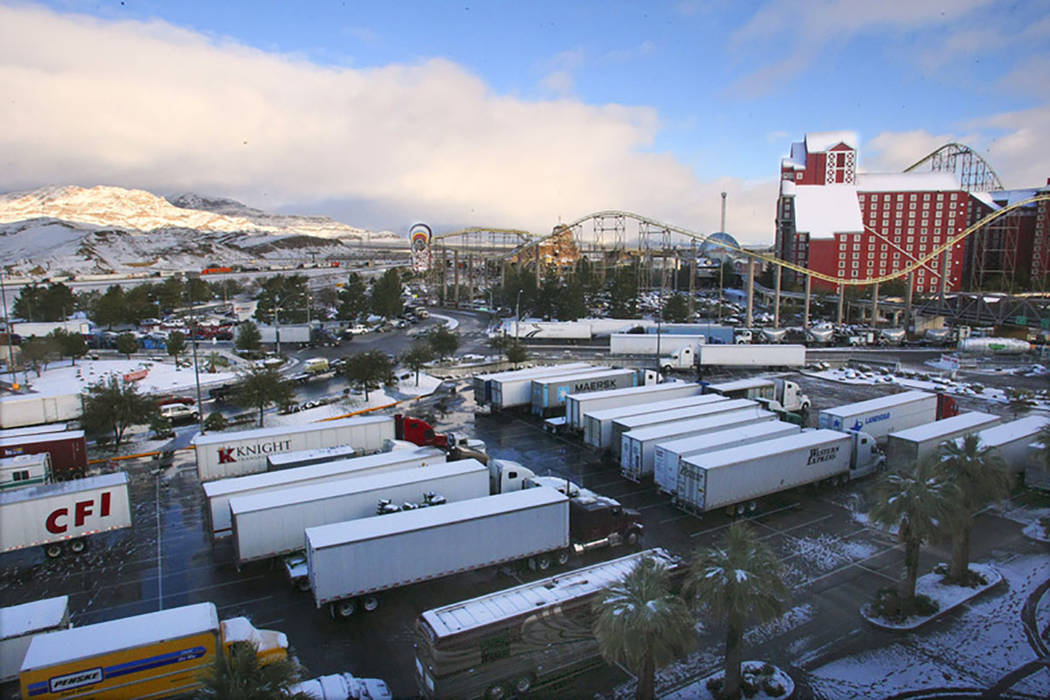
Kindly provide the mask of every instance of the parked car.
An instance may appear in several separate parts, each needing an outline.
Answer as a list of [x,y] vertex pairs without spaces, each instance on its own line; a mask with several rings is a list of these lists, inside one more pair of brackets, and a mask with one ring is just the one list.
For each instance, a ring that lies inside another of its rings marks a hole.
[[199,420],[199,413],[194,407],[181,403],[164,404],[160,409],[160,415],[170,420],[172,424],[185,423],[193,422]]

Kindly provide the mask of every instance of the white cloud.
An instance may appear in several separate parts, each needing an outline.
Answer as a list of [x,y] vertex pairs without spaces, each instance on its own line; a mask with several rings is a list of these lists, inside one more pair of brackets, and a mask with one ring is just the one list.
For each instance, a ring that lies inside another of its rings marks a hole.
[[[0,112],[0,189],[19,189],[54,183],[107,184],[142,187],[159,192],[192,191],[237,197],[256,207],[307,212],[324,201],[328,211],[354,209],[342,218],[350,224],[404,229],[403,223],[417,220],[549,230],[559,217],[568,220],[605,208],[627,209],[701,231],[714,231],[718,223],[718,191],[730,191],[732,232],[744,241],[771,241],[776,183],[704,182],[670,154],[646,152],[659,129],[658,114],[651,108],[585,104],[573,99],[530,101],[493,93],[478,77],[449,61],[437,60],[365,70],[319,66],[302,58],[268,53],[227,40],[218,40],[162,22],[105,21],[25,6],[0,6],[0,85],[4,85],[5,109]],[[391,218],[379,222],[366,219],[379,211]],[[574,60],[571,53],[561,58],[568,69]]]
[[934,134],[922,129],[903,132],[883,132],[861,146],[861,164],[864,170],[872,172],[898,172],[912,165],[945,144],[960,140],[956,134]]

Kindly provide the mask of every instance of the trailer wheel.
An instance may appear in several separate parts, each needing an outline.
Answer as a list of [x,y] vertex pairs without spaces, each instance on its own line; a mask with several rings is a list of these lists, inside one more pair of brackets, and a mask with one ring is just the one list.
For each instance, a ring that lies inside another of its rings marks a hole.
[[563,566],[567,565],[570,559],[570,552],[567,550],[560,550],[556,555],[556,562],[559,566]]
[[638,530],[632,530],[627,533],[625,540],[629,546],[636,546],[640,540],[640,536]]
[[362,598],[362,606],[365,611],[369,612],[373,612],[379,608],[380,604],[379,598],[374,595],[369,595]]
[[82,553],[86,548],[87,544],[85,540],[81,538],[77,538],[79,539],[74,539],[69,542],[69,548],[72,553],[77,554]]
[[748,513],[753,513],[757,510],[758,506],[757,500],[753,500],[748,502],[747,507]]
[[49,558],[54,559],[60,557],[63,552],[62,547],[60,543],[51,543],[43,546],[45,555]]
[[537,568],[541,571],[545,571],[549,569],[551,565],[551,557],[547,554],[541,554],[536,559],[536,564]]
[[533,678],[532,674],[525,674],[516,679],[513,684],[513,689],[516,695],[523,695],[529,693],[533,684]]
[[296,580],[295,585],[298,590],[302,592],[310,592],[310,582],[308,577],[302,577]]
[[333,603],[333,608],[337,616],[343,618],[349,618],[356,612],[357,602],[353,599],[347,599]]
[[489,700],[502,700],[507,697],[509,694],[506,687],[501,683],[495,683],[486,690],[485,697]]
[[744,503],[740,503],[735,506],[735,515],[740,516],[745,515],[746,507]]

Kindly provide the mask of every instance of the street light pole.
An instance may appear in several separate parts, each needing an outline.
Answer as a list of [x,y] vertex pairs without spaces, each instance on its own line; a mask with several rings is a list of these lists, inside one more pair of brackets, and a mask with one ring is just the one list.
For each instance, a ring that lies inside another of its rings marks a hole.
[[191,320],[191,337],[195,379],[196,397],[198,414],[199,432],[204,435],[204,421],[202,399],[199,372],[197,340],[198,332],[191,284],[187,284],[187,292],[189,297]]
[[515,310],[515,340],[517,341],[519,337],[520,311],[520,299],[522,294],[524,290],[520,288],[517,296]]
[[15,391],[19,391],[20,387],[15,372],[13,350],[13,335],[10,323],[6,299],[6,292],[3,280],[3,272],[0,268],[0,301],[3,305],[3,309],[5,328],[7,337],[8,359],[7,370],[11,374],[12,382],[12,387]]

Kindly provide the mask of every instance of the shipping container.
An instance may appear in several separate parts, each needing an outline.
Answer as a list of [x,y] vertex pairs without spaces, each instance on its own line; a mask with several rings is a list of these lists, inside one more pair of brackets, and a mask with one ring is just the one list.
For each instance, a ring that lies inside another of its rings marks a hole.
[[675,503],[687,512],[700,513],[723,508],[734,514],[753,512],[763,497],[803,485],[825,481],[844,483],[848,479],[869,474],[882,466],[884,460],[873,437],[863,432],[845,433],[830,430],[818,429],[755,444],[735,447],[681,459]]
[[233,497],[277,491],[293,486],[302,486],[340,480],[346,478],[397,470],[417,468],[446,462],[446,454],[437,448],[426,447],[413,450],[400,450],[259,474],[217,480],[203,484],[204,493],[208,503],[207,512],[213,539],[218,539],[228,536],[233,532],[230,518],[229,499]]
[[[0,429],[10,429],[79,419],[83,411],[82,397],[79,393],[54,395],[38,394],[25,394],[0,397]],[[50,432],[60,432],[63,428],[56,427]]]
[[46,555],[53,558],[62,554],[64,543],[73,554],[83,551],[86,545],[84,538],[93,534],[129,527],[131,523],[131,515],[127,473],[115,473],[14,490],[0,494],[0,552],[7,552],[34,546],[43,546]]
[[612,426],[610,448],[618,459],[622,446],[622,437],[624,433],[665,423],[717,415],[725,412],[758,406],[757,402],[744,399],[726,399],[720,396],[721,400],[703,404],[658,412],[624,417],[613,421]]
[[818,416],[818,427],[828,429],[844,431],[861,430],[870,434],[880,441],[887,439],[890,433],[933,422],[937,417],[938,395],[920,391],[907,391],[877,398],[823,410]]
[[800,426],[780,421],[772,421],[753,424],[690,437],[680,438],[656,445],[653,466],[654,481],[660,491],[673,495],[677,489],[679,466],[683,458],[738,446],[756,443],[801,432]]
[[87,447],[83,430],[52,433],[40,433],[0,438],[0,458],[12,457],[25,454],[49,453],[55,478],[71,478],[83,474],[87,467]]
[[612,447],[613,427],[614,421],[624,418],[664,412],[689,407],[706,405],[727,400],[723,397],[715,395],[695,395],[676,399],[668,399],[584,413],[583,418],[584,443],[592,447],[602,449]]
[[435,465],[426,469],[413,469],[347,478],[337,481],[299,486],[263,493],[232,497],[229,502],[236,558],[239,564],[291,553],[305,549],[304,533],[307,528],[375,516],[380,499],[387,499],[396,505],[405,502],[422,503],[427,493],[439,495],[451,503],[489,495],[489,472],[487,467],[474,459]]
[[33,637],[69,627],[69,613],[68,596],[64,595],[7,607],[0,608],[0,684],[17,680],[26,652]]
[[475,403],[479,405],[486,405],[492,402],[492,394],[491,387],[493,381],[511,381],[517,379],[532,379],[538,377],[555,375],[579,371],[589,368],[591,364],[584,362],[567,364],[531,367],[523,369],[492,373],[478,374],[473,377],[473,388]]
[[968,412],[941,420],[890,433],[886,445],[887,462],[891,468],[905,467],[914,462],[937,453],[942,443],[964,435],[997,425],[1000,421],[999,416],[978,412]]
[[533,379],[531,387],[532,397],[531,403],[533,415],[547,416],[564,408],[567,395],[631,387],[646,383],[644,374],[634,369],[606,369],[553,377]]
[[601,365],[597,366],[589,366],[583,369],[575,369],[567,372],[559,370],[535,375],[524,375],[512,377],[493,377],[489,382],[491,398],[491,405],[494,410],[531,406],[532,397],[532,380],[537,378],[561,376],[594,370],[610,370],[608,366]]
[[568,428],[575,430],[583,430],[583,414],[592,413],[599,410],[697,395],[703,392],[699,384],[680,382],[673,382],[578,394],[569,394],[566,398],[566,416]]
[[701,435],[728,428],[739,427],[765,422],[772,422],[776,420],[776,415],[755,405],[708,416],[664,423],[623,433],[620,455],[621,463],[621,475],[630,480],[637,482],[653,475],[656,444],[678,438]]
[[196,435],[192,441],[196,454],[198,473],[201,482],[266,471],[268,456],[276,454],[344,445],[352,446],[357,453],[367,454],[379,451],[386,440],[394,438],[394,419],[386,416],[360,416],[345,419],[300,425],[274,427],[232,432],[221,432]]
[[306,540],[310,582],[316,605],[332,604],[333,615],[346,616],[353,614],[359,596],[364,609],[373,609],[379,604],[374,594],[388,589],[494,565],[567,551],[570,545],[569,518],[569,498],[553,489],[540,487],[448,504],[438,507],[407,511],[307,529]]
[[267,455],[267,471],[274,471],[352,458],[355,453],[354,447],[347,445],[339,445],[337,446],[307,450],[303,450],[285,453]]

